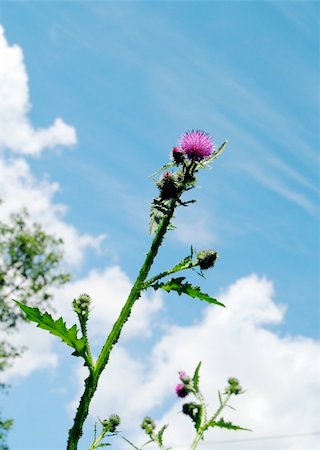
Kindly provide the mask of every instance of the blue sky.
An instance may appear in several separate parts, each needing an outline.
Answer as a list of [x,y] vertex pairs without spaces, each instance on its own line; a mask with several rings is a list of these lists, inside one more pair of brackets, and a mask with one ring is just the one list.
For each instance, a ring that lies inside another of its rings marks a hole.
[[[11,186],[0,181],[0,192],[13,206],[25,204],[65,239],[68,248],[66,261],[75,277],[67,295],[78,295],[76,288],[90,290],[90,283],[99,284],[106,270],[118,266],[120,271],[112,274],[125,284],[133,280],[150,242],[147,232],[149,203],[157,191],[148,175],[167,161],[171,149],[187,129],[200,128],[209,132],[218,147],[226,138],[230,144],[212,170],[202,173],[195,206],[177,214],[177,231],[169,235],[158,261],[160,269],[187,255],[191,243],[199,250],[209,246],[220,251],[219,263],[203,283],[203,289],[215,295],[223,295],[239,280],[248,280],[253,291],[260,286],[273,313],[261,321],[277,342],[305,343],[306,367],[314,363],[311,358],[319,336],[319,168],[318,164],[319,130],[319,5],[314,2],[4,2],[0,3],[0,21],[4,30],[5,47],[20,46],[24,59],[15,67],[5,66],[13,81],[10,87],[24,106],[11,109],[17,114],[15,138],[9,139],[0,130],[0,145],[3,180],[12,172],[17,177]],[[39,357],[39,365],[23,376],[16,371],[6,410],[17,418],[9,441],[15,449],[62,449],[71,418],[66,405],[77,398],[78,368],[61,347],[49,342]],[[124,342],[122,350],[126,356],[137,354],[143,368],[143,358],[148,359],[160,341],[165,342],[175,324],[187,330],[207,316],[207,306],[187,299],[164,296],[158,299],[149,295],[150,305],[135,339]],[[21,116],[28,118],[33,130],[49,128],[56,118],[61,118],[65,128],[56,127],[46,139],[31,133],[28,139],[43,143],[35,147],[20,144]],[[23,67],[28,77],[29,92],[15,88],[13,73]],[[167,397],[154,403],[154,410],[162,419],[172,406]],[[309,445],[288,439],[282,448],[301,450]],[[279,434],[272,424],[264,430],[257,425],[258,436]],[[310,395],[315,379],[303,385],[303,392]],[[30,427],[36,420],[40,427],[39,441]],[[24,175],[21,179],[16,175],[18,160]],[[230,349],[230,360],[236,360],[237,349]],[[286,305],[285,315],[280,319],[280,304]],[[32,108],[28,111],[23,95],[28,96]],[[267,367],[268,351],[261,349],[264,361]],[[300,432],[319,431],[310,425]],[[102,340],[102,334],[97,337],[97,349]],[[269,309],[261,303],[260,313]],[[243,448],[234,442],[230,448]],[[87,275],[96,270],[97,278]],[[5,103],[0,116],[5,117]],[[103,241],[97,237],[106,234]]]

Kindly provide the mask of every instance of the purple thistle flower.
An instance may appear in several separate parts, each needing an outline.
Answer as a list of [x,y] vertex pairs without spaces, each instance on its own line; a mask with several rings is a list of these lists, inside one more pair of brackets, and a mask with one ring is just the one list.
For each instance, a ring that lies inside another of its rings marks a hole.
[[176,393],[178,397],[183,398],[187,396],[189,392],[186,388],[184,384],[183,383],[179,383],[176,387]]
[[192,130],[185,133],[182,138],[180,142],[180,147],[185,154],[190,160],[195,161],[200,161],[210,156],[214,148],[211,136],[207,133],[203,131],[199,130]]
[[178,374],[181,381],[185,384],[186,384],[190,383],[191,379],[186,373],[185,371],[179,371]]

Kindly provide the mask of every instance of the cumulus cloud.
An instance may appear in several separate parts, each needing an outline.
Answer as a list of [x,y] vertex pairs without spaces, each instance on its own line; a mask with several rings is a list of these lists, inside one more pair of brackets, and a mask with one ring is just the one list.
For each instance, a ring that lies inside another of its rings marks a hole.
[[82,264],[86,249],[91,247],[97,250],[105,236],[101,235],[96,237],[86,233],[82,234],[76,227],[66,222],[64,217],[67,210],[65,205],[54,202],[54,194],[59,190],[59,184],[54,182],[50,182],[46,179],[38,179],[33,175],[27,162],[22,158],[18,158],[10,159],[0,158],[0,197],[5,201],[0,206],[0,220],[7,220],[10,213],[15,212],[25,206],[28,210],[32,220],[42,224],[46,231],[64,239],[65,259],[70,266],[76,266]]
[[[83,293],[89,294],[92,299],[92,307],[88,329],[90,336],[96,341],[101,342],[101,338],[105,338],[119,314],[130,291],[132,284],[128,276],[117,266],[112,267],[108,267],[102,270],[91,270],[88,275],[81,279],[67,284],[57,292],[56,297],[60,300],[56,304],[57,313],[63,314],[71,324],[74,323],[75,317],[71,305],[72,299]],[[144,338],[151,335],[152,321],[162,308],[162,299],[159,292],[155,292],[150,295],[142,294],[141,298],[136,303],[130,320],[125,328],[123,335],[124,340],[139,336]]]
[[[37,328],[29,323],[25,323],[20,326],[18,333],[13,333],[10,335],[0,330],[0,341],[7,340],[10,336],[10,342],[15,348],[19,349],[23,352],[21,357],[15,358],[12,366],[1,372],[1,383],[13,383],[18,379],[27,377],[35,371],[42,370],[52,370],[56,368],[58,364],[58,356],[54,348],[54,337]],[[25,347],[26,343],[29,344],[27,348]]]
[[[118,267],[114,266],[100,270],[93,270],[85,277],[67,284],[55,290],[55,312],[51,314],[58,319],[61,315],[70,327],[77,322],[77,317],[72,308],[72,299],[85,292],[92,296],[92,307],[88,329],[90,342],[101,344],[102,340],[106,337],[118,315],[133,285],[127,275]],[[21,378],[25,378],[35,371],[44,368],[50,369],[57,366],[58,356],[57,338],[52,337],[48,332],[35,328],[35,324],[25,322],[19,329],[19,333],[13,333],[10,337],[10,342],[19,348],[27,343],[28,348],[21,357],[16,359],[12,367],[5,371],[5,380]],[[162,307],[162,300],[159,291],[148,295],[143,294],[136,304],[131,317],[122,335],[121,339],[125,342],[134,338],[143,339],[151,335],[152,325]],[[0,341],[7,336],[0,329]],[[127,354],[123,349],[122,354]]]
[[167,434],[169,444],[176,448],[189,448],[193,433],[192,424],[179,412],[182,402],[174,400],[174,387],[177,380],[177,370],[184,369],[191,374],[200,359],[203,363],[201,378],[201,387],[210,405],[217,405],[217,389],[223,389],[229,376],[237,376],[247,391],[244,395],[234,399],[232,403],[238,411],[227,410],[223,416],[254,431],[249,434],[233,433],[216,430],[208,433],[207,441],[228,441],[235,439],[240,442],[222,444],[225,449],[257,449],[257,441],[260,449],[279,448],[286,450],[316,449],[316,436],[308,436],[275,441],[263,440],[241,441],[243,439],[317,431],[316,417],[319,417],[319,405],[315,400],[320,389],[319,376],[320,347],[319,342],[300,336],[281,336],[271,328],[284,320],[285,308],[274,301],[273,285],[269,280],[252,275],[237,281],[221,293],[220,299],[227,305],[226,309],[216,307],[208,308],[199,322],[191,326],[174,326],[168,329],[154,346],[148,356],[139,360],[122,347],[115,349],[92,406],[92,415],[101,417],[115,411],[123,417],[123,429],[136,440],[139,423],[145,414],[152,414],[154,407],[167,411],[160,416],[160,423],[171,422]]
[[0,150],[6,148],[18,153],[33,155],[40,154],[45,148],[53,148],[59,146],[73,146],[76,142],[76,132],[74,128],[68,125],[60,118],[56,118],[53,124],[47,128],[37,129],[33,127],[28,117],[28,113],[31,107],[29,98],[28,77],[25,66],[23,52],[19,46],[15,45],[9,45],[5,37],[3,27],[0,26],[0,133]]

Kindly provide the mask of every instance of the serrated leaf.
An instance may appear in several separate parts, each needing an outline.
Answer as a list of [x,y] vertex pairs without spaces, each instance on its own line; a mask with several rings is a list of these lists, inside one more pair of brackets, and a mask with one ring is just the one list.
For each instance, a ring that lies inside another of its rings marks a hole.
[[198,390],[199,380],[199,372],[201,365],[201,361],[200,361],[195,370],[193,377],[193,383],[194,387],[196,390],[196,391]]
[[77,335],[78,331],[76,323],[70,328],[68,329],[62,317],[56,320],[54,320],[50,314],[46,312],[42,313],[37,307],[30,307],[26,305],[15,300],[15,302],[21,309],[26,315],[27,319],[36,323],[38,327],[48,331],[52,334],[59,337],[61,340],[74,349],[73,355],[77,356],[81,356],[85,357],[85,341],[84,337],[78,338]]
[[157,436],[158,438],[159,443],[162,447],[163,443],[163,434],[166,429],[168,426],[167,424],[163,426],[159,431]]
[[223,418],[222,418],[218,421],[209,421],[206,426],[207,428],[212,427],[217,427],[232,430],[239,431],[237,430],[250,431],[252,430],[245,428],[235,425],[230,422],[225,422]]
[[170,280],[166,282],[158,282],[150,286],[156,290],[160,288],[168,292],[175,291],[180,295],[183,293],[193,298],[197,298],[201,300],[205,301],[211,304],[215,304],[224,307],[225,305],[207,294],[201,291],[198,286],[194,286],[188,282],[184,282],[185,277],[177,277]]
[[160,224],[162,220],[168,213],[170,208],[171,202],[166,200],[163,200],[159,198],[155,198],[152,203],[151,205],[150,212],[150,216],[149,231],[150,235],[154,234],[157,231]]
[[203,168],[209,164],[221,154],[225,149],[228,143],[228,141],[224,141],[223,143],[216,152],[213,152],[211,156],[204,160],[200,163]]

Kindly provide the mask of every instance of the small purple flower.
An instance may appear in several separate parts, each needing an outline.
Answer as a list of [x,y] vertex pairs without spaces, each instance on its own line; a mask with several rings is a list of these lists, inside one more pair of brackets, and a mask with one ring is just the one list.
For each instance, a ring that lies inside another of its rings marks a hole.
[[199,130],[193,130],[185,133],[182,138],[180,142],[180,147],[185,154],[190,160],[195,161],[200,161],[210,156],[213,150],[213,145],[211,136],[207,133],[203,131]]
[[185,384],[186,384],[190,383],[191,379],[186,373],[185,371],[180,371],[178,372],[180,380]]
[[186,388],[184,384],[183,383],[179,383],[176,387],[176,393],[178,396],[179,397],[183,398],[187,396],[189,392]]

